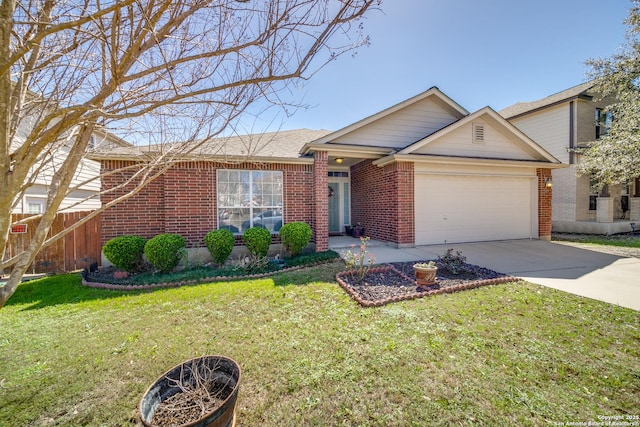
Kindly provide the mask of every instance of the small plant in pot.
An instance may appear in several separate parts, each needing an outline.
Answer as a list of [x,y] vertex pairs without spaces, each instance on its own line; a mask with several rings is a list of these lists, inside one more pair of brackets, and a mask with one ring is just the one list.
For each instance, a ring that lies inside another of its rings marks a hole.
[[425,262],[417,263],[413,265],[414,270],[417,284],[422,287],[432,286],[436,284],[437,267],[434,261]]

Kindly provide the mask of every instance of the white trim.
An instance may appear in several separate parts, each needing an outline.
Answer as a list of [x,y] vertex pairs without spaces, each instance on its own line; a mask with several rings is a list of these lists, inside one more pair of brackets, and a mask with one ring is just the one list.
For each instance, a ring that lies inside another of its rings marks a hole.
[[466,165],[489,166],[504,166],[532,168],[530,167],[552,169],[565,168],[570,165],[558,163],[549,163],[538,161],[515,160],[495,159],[457,157],[414,154],[393,154],[374,161],[373,164],[380,167],[390,164],[397,161],[407,161],[416,163],[431,164]]
[[511,174],[489,173],[458,172],[446,171],[434,172],[436,171],[415,171],[415,175],[425,175],[448,176],[470,176],[485,177],[508,178],[525,178],[535,180],[537,181],[537,175],[527,174]]
[[46,205],[47,196],[33,195],[25,195],[23,199],[22,212],[24,214],[29,214],[33,213],[29,211],[30,200],[32,203],[33,201],[38,202],[41,208],[41,211],[33,214],[37,214],[44,213]]

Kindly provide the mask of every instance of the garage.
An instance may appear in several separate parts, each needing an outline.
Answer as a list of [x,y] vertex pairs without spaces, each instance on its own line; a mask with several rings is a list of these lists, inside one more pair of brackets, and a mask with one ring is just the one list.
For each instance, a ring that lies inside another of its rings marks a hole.
[[514,239],[537,238],[537,194],[535,169],[520,169],[511,174],[499,169],[460,173],[423,170],[416,168],[415,183],[415,244],[420,245]]

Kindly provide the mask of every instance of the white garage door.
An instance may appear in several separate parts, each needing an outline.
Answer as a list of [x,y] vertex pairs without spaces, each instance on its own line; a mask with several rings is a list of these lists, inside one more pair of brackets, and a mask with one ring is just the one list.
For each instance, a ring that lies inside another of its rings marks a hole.
[[515,239],[537,237],[537,203],[533,197],[534,179],[527,177],[510,177],[417,174],[415,178],[415,213],[416,245]]

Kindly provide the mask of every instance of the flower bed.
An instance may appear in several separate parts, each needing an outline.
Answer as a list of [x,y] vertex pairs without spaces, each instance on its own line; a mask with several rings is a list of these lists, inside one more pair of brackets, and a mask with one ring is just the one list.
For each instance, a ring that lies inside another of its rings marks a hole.
[[481,267],[465,263],[465,272],[457,275],[453,275],[442,269],[438,270],[436,284],[425,289],[418,287],[413,277],[413,262],[407,263],[395,263],[379,267],[371,268],[365,277],[364,281],[361,285],[352,273],[348,271],[338,273],[336,279],[340,286],[356,300],[361,305],[367,307],[381,306],[389,303],[445,293],[450,293],[495,284],[516,281],[520,279],[509,276]]

